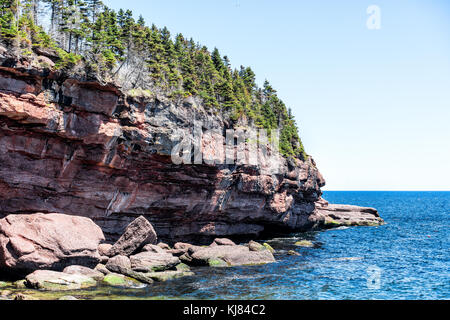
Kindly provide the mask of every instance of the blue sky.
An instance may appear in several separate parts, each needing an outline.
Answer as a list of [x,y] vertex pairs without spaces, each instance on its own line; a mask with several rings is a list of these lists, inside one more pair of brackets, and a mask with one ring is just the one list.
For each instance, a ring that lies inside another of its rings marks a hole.
[[[131,1],[105,0],[105,4],[116,9],[123,7],[133,10],[136,17],[141,13],[149,24],[154,23],[159,27],[167,26],[173,35],[179,32],[211,48],[218,47],[222,55],[229,55],[233,67],[252,66],[261,85],[266,77],[277,90],[280,97],[294,112],[306,150],[316,161],[327,182],[326,190],[450,190],[450,1],[440,0],[307,1],[239,0],[218,1],[204,0],[135,0]],[[365,24],[369,16],[366,11],[369,5],[377,5],[381,11],[381,30],[369,30]]]

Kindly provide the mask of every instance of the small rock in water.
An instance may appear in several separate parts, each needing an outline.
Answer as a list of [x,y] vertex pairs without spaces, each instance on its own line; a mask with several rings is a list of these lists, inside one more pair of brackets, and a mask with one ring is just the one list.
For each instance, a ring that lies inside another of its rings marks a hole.
[[307,247],[314,247],[314,244],[310,241],[306,240],[302,240],[295,243],[296,246]]
[[111,274],[106,275],[103,280],[103,283],[107,285],[120,287],[135,288],[139,288],[144,286],[143,284],[139,282],[134,279],[127,277],[123,275],[114,273],[109,273]]
[[297,252],[293,250],[289,250],[288,253],[288,255],[296,256],[300,256],[300,253]]

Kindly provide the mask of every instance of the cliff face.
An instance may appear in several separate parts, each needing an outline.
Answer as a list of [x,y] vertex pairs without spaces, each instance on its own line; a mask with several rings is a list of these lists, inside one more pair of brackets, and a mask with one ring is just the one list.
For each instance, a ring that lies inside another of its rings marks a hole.
[[[278,165],[279,173],[273,173],[262,165],[175,165],[171,158],[171,152],[178,142],[173,133],[181,128],[188,129],[193,127],[194,120],[202,123],[203,131],[214,129],[220,133],[231,126],[221,115],[205,108],[193,98],[169,98],[162,94],[141,94],[139,98],[126,97],[118,87],[50,71],[35,65],[32,60],[11,58],[5,50],[0,50],[0,147],[0,215],[41,212],[46,213],[55,212],[89,217],[101,226],[107,237],[115,239],[136,216],[143,215],[154,225],[159,236],[170,241],[216,236],[255,236],[264,231],[281,230],[303,230],[328,225],[359,224],[359,219],[340,219],[339,212],[353,212],[364,217],[365,224],[376,224],[382,221],[374,209],[332,207],[321,199],[321,188],[325,183],[313,160],[289,160],[279,157],[276,163],[268,161],[268,166]],[[203,142],[203,146],[206,150],[215,148]]]

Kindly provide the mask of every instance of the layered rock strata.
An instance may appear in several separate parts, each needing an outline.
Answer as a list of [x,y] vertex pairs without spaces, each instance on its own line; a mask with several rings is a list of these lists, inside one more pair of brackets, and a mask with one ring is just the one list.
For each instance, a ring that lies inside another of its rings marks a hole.
[[[200,240],[218,237],[248,236],[254,237],[271,230],[305,230],[326,226],[370,221],[370,225],[383,223],[375,210],[340,207],[323,204],[321,188],[326,184],[311,157],[305,160],[277,157],[277,161],[263,158],[265,165],[228,164],[175,164],[171,153],[179,144],[178,130],[192,131],[195,122],[201,123],[201,129],[207,137],[210,131],[222,137],[226,129],[251,126],[251,122],[243,119],[235,126],[228,119],[216,111],[205,108],[200,100],[193,98],[170,98],[161,92],[141,97],[133,97],[122,92],[118,86],[86,79],[82,76],[50,71],[39,64],[45,57],[32,58],[14,57],[3,49],[0,58],[0,215],[56,212],[71,215],[89,217],[101,227],[109,240],[115,240],[124,232],[126,225],[142,214],[152,223],[160,239],[171,242],[190,239]],[[212,138],[203,140],[202,145],[205,157],[221,154]],[[279,171],[267,170],[274,166]]]

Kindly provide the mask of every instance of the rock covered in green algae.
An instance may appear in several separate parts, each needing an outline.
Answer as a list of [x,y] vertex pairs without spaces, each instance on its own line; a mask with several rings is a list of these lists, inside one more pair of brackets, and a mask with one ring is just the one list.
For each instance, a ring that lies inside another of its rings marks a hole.
[[176,266],[176,270],[181,271],[190,271],[190,267],[187,265],[183,263],[181,263]]
[[208,265],[211,267],[227,267],[230,265],[222,259],[220,258],[211,258],[213,259],[208,259]]
[[8,286],[8,284],[6,282],[0,281],[0,288],[2,288]]
[[194,275],[194,273],[189,271],[177,270],[171,270],[156,272],[137,272],[130,270],[128,274],[129,276],[142,282],[150,284],[154,282],[154,281],[161,282],[183,277],[190,276]]
[[273,246],[271,246],[267,243],[263,243],[263,246],[272,253],[275,253],[275,250],[271,247]]
[[143,284],[138,281],[134,279],[121,274],[114,273],[110,273],[103,278],[102,283],[111,286],[120,287],[135,288],[139,288],[143,286]]
[[272,253],[276,252],[275,251],[268,243],[265,243],[261,244],[255,241],[250,241],[248,244],[250,251],[259,251],[268,250]]
[[314,247],[314,244],[310,241],[306,240],[302,240],[295,243],[296,246],[305,247]]
[[30,288],[37,289],[53,291],[75,290],[87,288],[92,287],[97,285],[96,281],[90,277],[84,275],[74,274],[69,274],[61,272],[52,271],[48,270],[38,270],[26,276],[26,286]]

